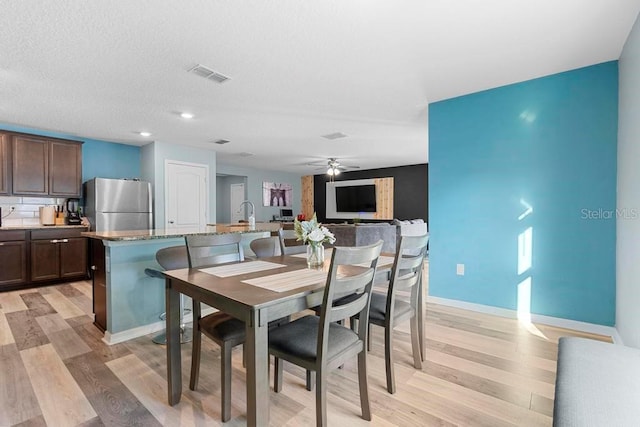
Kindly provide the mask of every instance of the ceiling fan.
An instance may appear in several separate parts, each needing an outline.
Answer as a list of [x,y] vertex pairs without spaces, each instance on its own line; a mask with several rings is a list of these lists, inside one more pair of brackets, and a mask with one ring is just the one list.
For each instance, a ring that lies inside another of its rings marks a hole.
[[323,163],[317,162],[308,163],[308,165],[317,166],[322,166],[315,169],[327,169],[327,175],[332,176],[339,175],[341,172],[346,171],[353,169],[359,169],[361,166],[349,165],[344,165],[335,158],[329,158],[325,166]]

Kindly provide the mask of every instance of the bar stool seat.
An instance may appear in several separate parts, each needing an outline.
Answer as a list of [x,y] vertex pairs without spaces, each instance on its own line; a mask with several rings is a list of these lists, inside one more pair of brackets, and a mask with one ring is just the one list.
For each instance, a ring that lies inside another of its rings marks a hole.
[[[189,266],[186,246],[175,246],[160,249],[156,253],[156,259],[159,265],[165,270],[170,270],[184,268]],[[180,333],[181,343],[187,343],[192,341],[193,337],[193,331],[191,327],[187,327],[183,322],[184,313],[191,310],[184,310],[183,294],[181,294],[180,302],[181,304],[181,318],[180,325],[181,335]],[[159,270],[151,268],[146,268],[144,273],[148,276],[165,280],[163,272]],[[166,331],[163,331],[152,339],[153,343],[166,345]],[[165,319],[166,313],[163,312],[160,316],[161,319]]]

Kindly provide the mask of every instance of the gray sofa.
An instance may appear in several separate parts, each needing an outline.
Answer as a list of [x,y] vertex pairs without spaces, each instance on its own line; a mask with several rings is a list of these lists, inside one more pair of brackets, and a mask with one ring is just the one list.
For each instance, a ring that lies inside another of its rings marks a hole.
[[326,224],[326,226],[334,235],[336,239],[334,246],[360,246],[372,244],[381,239],[384,241],[382,252],[395,252],[396,246],[396,227],[386,223],[366,223],[357,225],[349,224]]
[[583,338],[563,337],[559,340],[553,423],[554,427],[622,426],[640,426],[640,349],[632,348]]
[[394,220],[391,224],[386,222],[370,223],[348,224],[324,224],[333,233],[336,238],[335,246],[360,246],[372,244],[381,239],[384,241],[382,252],[392,253],[396,251],[396,245],[401,235],[424,235],[427,231],[427,224],[422,220],[404,221]]

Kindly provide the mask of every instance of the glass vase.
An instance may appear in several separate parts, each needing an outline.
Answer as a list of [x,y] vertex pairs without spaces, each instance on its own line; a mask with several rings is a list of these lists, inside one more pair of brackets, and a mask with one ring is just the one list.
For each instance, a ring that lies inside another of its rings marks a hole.
[[321,243],[313,244],[309,243],[307,246],[307,264],[309,269],[321,269],[324,264],[325,254],[324,247]]

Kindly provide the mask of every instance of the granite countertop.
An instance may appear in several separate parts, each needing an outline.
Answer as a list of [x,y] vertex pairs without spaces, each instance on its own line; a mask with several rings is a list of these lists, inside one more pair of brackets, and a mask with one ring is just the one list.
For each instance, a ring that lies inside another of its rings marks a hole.
[[240,224],[208,224],[205,230],[199,230],[191,228],[180,230],[167,230],[163,229],[141,230],[117,231],[85,232],[81,235],[91,238],[112,241],[133,241],[148,240],[168,238],[179,238],[188,235],[205,235],[235,233],[256,233],[273,232],[278,230],[281,225],[272,223],[256,223],[255,229],[251,229],[245,222]]
[[0,227],[0,231],[26,230],[40,230],[45,229],[49,230],[54,229],[87,229],[88,227],[84,225],[24,225],[20,226],[4,226]]

